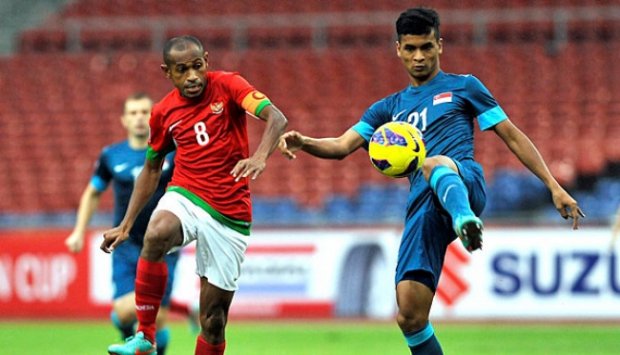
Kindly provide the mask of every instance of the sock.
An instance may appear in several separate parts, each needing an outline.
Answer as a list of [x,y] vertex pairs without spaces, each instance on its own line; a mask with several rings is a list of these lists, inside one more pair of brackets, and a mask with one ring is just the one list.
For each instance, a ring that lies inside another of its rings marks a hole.
[[437,166],[432,171],[430,175],[430,186],[435,193],[444,209],[449,213],[453,221],[458,217],[465,216],[476,216],[472,210],[469,202],[468,191],[461,178],[455,171],[445,166]]
[[436,337],[435,338],[434,330],[429,321],[425,327],[417,331],[410,333],[404,334],[408,345],[412,354],[419,355],[443,355],[443,352],[439,343]]
[[116,312],[112,311],[110,315],[111,320],[114,326],[120,331],[122,339],[124,340],[129,337],[135,334],[134,333],[135,322],[133,322],[126,324],[122,324]]
[[169,328],[165,328],[163,329],[157,330],[155,337],[156,338],[157,352],[158,355],[165,355],[165,351],[168,344],[170,340],[170,330]]
[[146,338],[152,342],[155,342],[155,336],[156,326],[155,321],[166,287],[168,273],[167,264],[164,262],[152,262],[139,257],[137,268],[135,285],[136,312],[139,323],[137,331],[143,332]]
[[216,345],[209,344],[200,334],[197,338],[195,353],[194,355],[223,355],[225,350],[226,342],[221,343]]

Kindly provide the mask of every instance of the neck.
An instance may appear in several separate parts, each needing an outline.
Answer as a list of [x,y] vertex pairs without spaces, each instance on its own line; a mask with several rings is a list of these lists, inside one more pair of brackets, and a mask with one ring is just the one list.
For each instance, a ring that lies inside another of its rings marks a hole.
[[136,149],[143,149],[147,147],[148,145],[148,137],[144,137],[129,136],[128,139],[128,143],[131,148]]
[[436,69],[427,76],[423,78],[417,78],[411,75],[410,76],[412,86],[417,87],[427,84],[429,82],[438,75],[440,71],[439,67],[436,68]]

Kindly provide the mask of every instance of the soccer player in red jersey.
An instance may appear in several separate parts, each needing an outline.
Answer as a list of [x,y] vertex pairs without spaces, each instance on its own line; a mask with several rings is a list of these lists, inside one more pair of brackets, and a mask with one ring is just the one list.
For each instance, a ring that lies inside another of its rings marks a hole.
[[[101,249],[108,253],[125,240],[138,214],[158,185],[163,159],[168,152],[176,149],[174,174],[166,192],[159,202],[148,225],[138,265],[135,290],[137,316],[139,323],[136,335],[121,345],[113,345],[108,348],[109,354],[155,354],[155,318],[163,296],[168,272],[163,259],[165,255],[195,240],[197,273],[200,277],[200,291],[201,333],[197,339],[195,355],[223,354],[225,347],[225,327],[247,245],[251,222],[251,207],[249,179],[256,179],[266,167],[266,161],[276,147],[280,136],[286,127],[287,119],[267,98],[237,73],[208,70],[208,56],[199,40],[191,35],[169,39],[164,46],[162,70],[176,87],[153,107],[150,123],[151,132],[145,165],[137,180],[126,214],[119,226],[105,232]],[[246,121],[246,111],[267,123],[261,141],[253,155],[249,154]]]

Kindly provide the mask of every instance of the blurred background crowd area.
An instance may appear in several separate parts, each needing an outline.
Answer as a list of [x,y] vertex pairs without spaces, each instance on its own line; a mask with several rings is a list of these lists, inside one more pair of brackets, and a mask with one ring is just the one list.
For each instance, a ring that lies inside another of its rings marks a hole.
[[[407,6],[432,5],[442,16],[443,57],[442,67],[446,72],[473,73],[485,83],[514,122],[532,138],[560,182],[573,193],[588,216],[585,223],[607,224],[620,203],[620,71],[617,61],[620,50],[620,2],[609,0],[481,0],[417,2],[360,0],[250,1],[106,0],[3,0],[0,6],[0,151],[4,164],[0,178],[0,227],[72,226],[81,193],[88,182],[101,147],[126,138],[120,120],[124,97],[141,90],[158,100],[172,88],[159,69],[162,45],[167,38],[181,34],[194,34],[206,44],[212,69],[238,71],[273,100],[289,119],[289,128],[314,136],[338,136],[355,123],[371,103],[409,84],[406,74],[396,55],[394,21]],[[372,169],[365,151],[359,151],[343,161],[323,161],[300,153],[293,163],[274,153],[264,174],[253,183],[255,225],[270,226],[383,224],[401,223],[408,190],[407,180],[385,178]],[[493,224],[562,224],[543,185],[517,161],[494,133],[476,131],[476,158],[483,164],[488,184],[488,203],[484,216]],[[109,225],[112,206],[111,192],[104,197],[94,224]],[[265,126],[249,119],[251,146],[255,147]]]

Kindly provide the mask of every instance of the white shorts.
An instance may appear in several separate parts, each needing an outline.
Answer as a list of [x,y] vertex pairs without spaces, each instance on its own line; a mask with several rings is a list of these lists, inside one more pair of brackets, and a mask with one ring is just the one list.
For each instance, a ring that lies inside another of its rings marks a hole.
[[169,211],[180,219],[183,231],[183,242],[181,246],[173,248],[170,252],[177,250],[196,240],[196,272],[199,276],[207,278],[210,284],[227,291],[234,291],[238,289],[237,280],[240,275],[241,264],[244,260],[247,246],[247,236],[236,231],[216,220],[207,212],[182,195],[173,191],[167,191],[159,201],[152,215],[161,210]]

